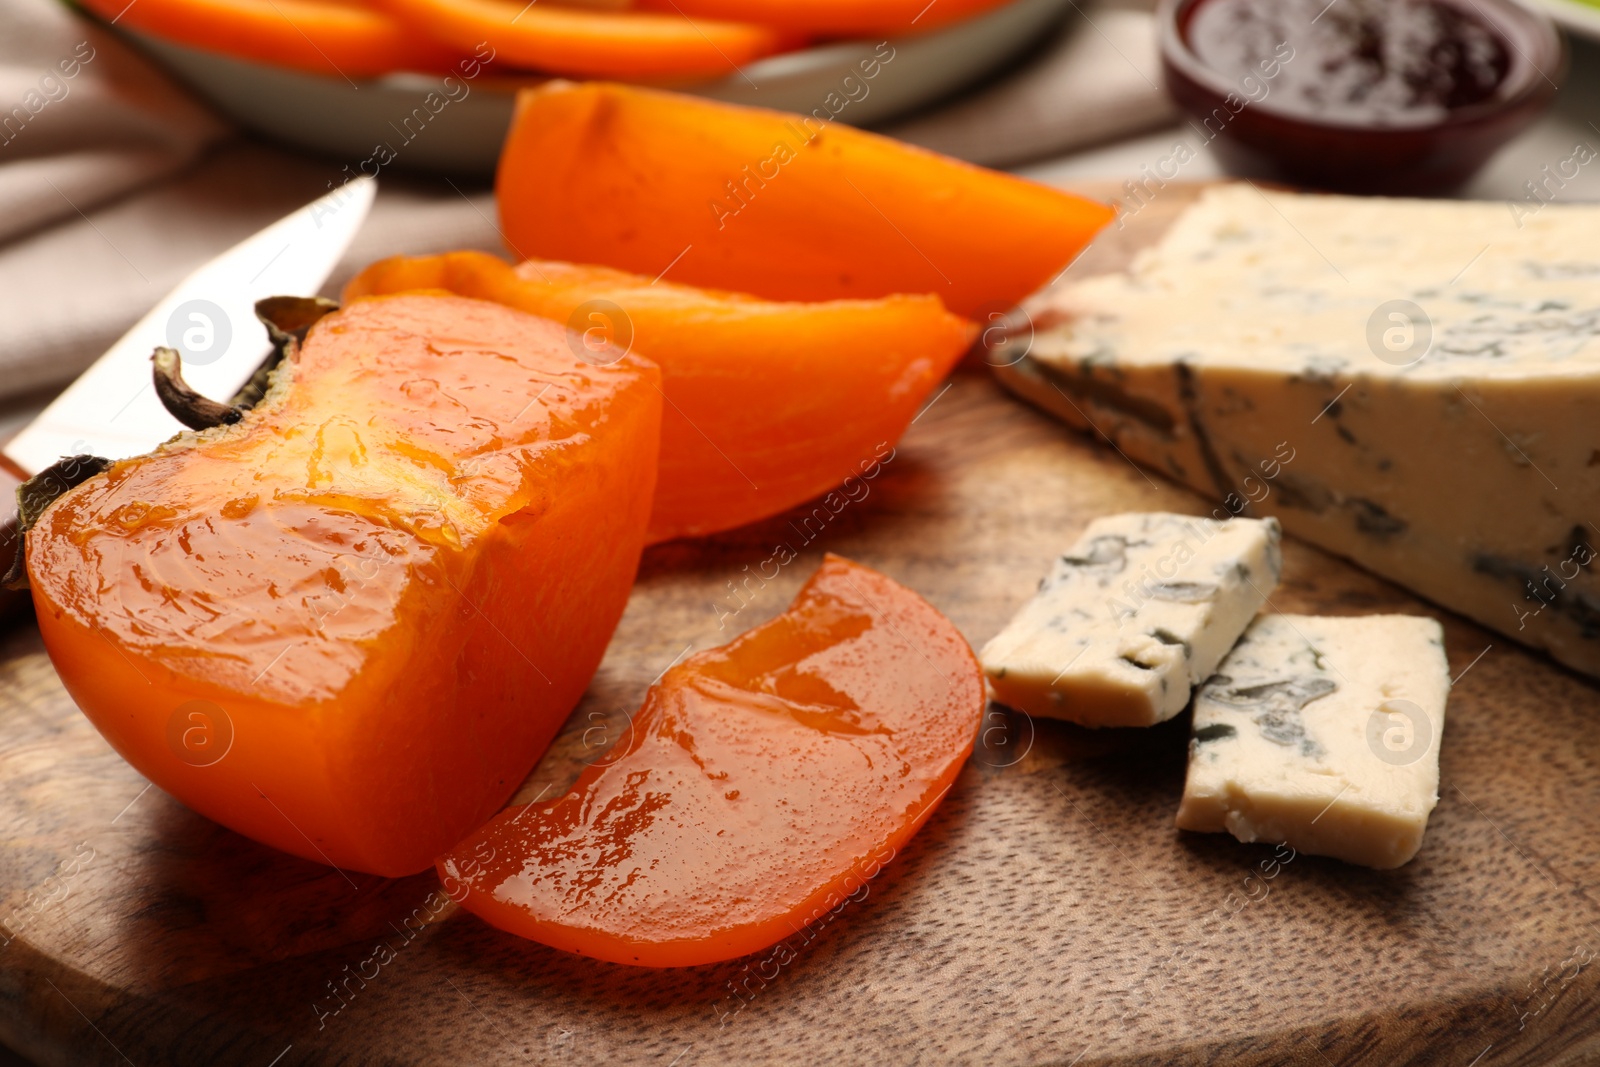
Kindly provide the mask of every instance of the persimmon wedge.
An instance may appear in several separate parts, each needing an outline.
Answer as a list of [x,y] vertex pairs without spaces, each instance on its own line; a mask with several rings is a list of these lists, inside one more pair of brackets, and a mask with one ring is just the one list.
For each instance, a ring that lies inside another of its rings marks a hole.
[[266,844],[322,863],[394,877],[418,872],[501,806],[524,778],[585,689],[630,594],[653,490],[661,401],[655,367],[633,355],[594,367],[574,357],[561,326],[496,304],[440,294],[362,300],[318,322],[262,402],[235,424],[182,435],[145,456],[120,462],[56,500],[26,535],[27,571],[45,644],[66,688],[101,733],[140,773],[202,814]]
[[418,31],[468,51],[485,41],[504,62],[557,74],[625,78],[704,78],[735,75],[741,65],[779,50],[786,41],[776,30],[747,22],[694,19],[677,12],[666,13],[605,10],[510,0],[377,0],[386,10]]
[[1108,206],[832,122],[832,95],[811,115],[796,115],[611,84],[556,82],[522,91],[496,176],[502,233],[518,257],[595,263],[687,284],[746,292],[779,301],[870,299],[901,293],[933,293],[954,312],[970,318],[1012,306],[1064,268],[1114,215]]
[[899,295],[876,300],[784,303],[660,282],[608,268],[544,261],[528,261],[514,268],[485,253],[463,253],[384,260],[365,269],[345,289],[345,297],[435,288],[502,303],[567,324],[586,342],[610,351],[628,347],[660,366],[665,400],[659,477],[648,539],[658,541],[732,528],[791,508],[872,467],[901,435],[919,407],[972,342],[975,327],[944,309],[936,297]]
[[919,829],[948,790],[971,750],[986,700],[977,660],[957,629],[921,597],[875,571],[830,554],[784,615],[669,669],[649,692],[625,739],[558,801],[506,810],[446,854],[437,864],[447,893],[491,924],[545,945],[613,962],[657,967],[698,965],[746,955],[793,934],[852,894]]
[[349,0],[136,0],[77,0],[90,11],[121,26],[149,33],[175,42],[244,59],[341,79],[377,76],[398,71],[435,71],[448,69],[454,60],[472,53],[478,41],[457,49],[415,32],[410,27],[368,4]]

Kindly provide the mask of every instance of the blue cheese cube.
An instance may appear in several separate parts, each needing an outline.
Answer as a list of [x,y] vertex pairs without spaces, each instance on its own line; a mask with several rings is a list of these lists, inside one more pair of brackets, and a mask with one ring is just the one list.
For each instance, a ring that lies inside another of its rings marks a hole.
[[1098,519],[1057,563],[1036,594],[983,650],[980,657],[995,700],[1031,714],[1065,719],[1087,726],[1147,726],[1172,718],[1188,704],[1193,687],[1209,676],[1274,590],[1281,572],[1280,531],[1277,521],[1234,518],[1222,521],[1169,513],[1126,513]]
[[1196,695],[1187,779],[1176,822],[1181,829],[1230,833],[1243,842],[1286,843],[1297,850],[1381,869],[1399,867],[1416,855],[1437,797],[1439,751],[1450,681],[1440,625],[1433,619],[1410,616],[1323,617],[1270,614],[1257,620]]

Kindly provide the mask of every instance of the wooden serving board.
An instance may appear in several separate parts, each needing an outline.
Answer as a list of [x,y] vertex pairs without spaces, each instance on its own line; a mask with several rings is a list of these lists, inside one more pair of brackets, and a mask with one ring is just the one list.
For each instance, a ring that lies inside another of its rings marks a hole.
[[[1600,1062],[1600,803],[1600,693],[1594,684],[1317,550],[1290,540],[1275,610],[1340,614],[1420,612],[1442,619],[1456,684],[1443,740],[1441,797],[1420,856],[1402,870],[1381,873],[1173,828],[1186,760],[1187,716],[1153,729],[1096,732],[992,709],[973,758],[925,829],[858,901],[790,941],[794,953],[680,971],[648,971],[578,959],[498,932],[445,901],[432,874],[394,881],[343,873],[278,854],[208,822],[149,785],[105,745],[63,691],[32,626],[0,635],[0,927],[0,1040],[46,1064],[516,1064],[959,1063],[1536,1064]],[[1013,401],[983,371],[966,370],[925,410],[865,496],[801,534],[799,512],[704,541],[649,551],[628,610],[591,690],[520,795],[559,790],[621,735],[651,680],[687,650],[709,647],[781,610],[826,550],[866,562],[925,594],[978,646],[996,632],[1090,518],[1122,509],[1209,510],[1211,505]],[[1151,236],[1184,197],[1173,191],[1074,270],[1102,269]],[[785,542],[800,554],[773,579],[745,581]]]

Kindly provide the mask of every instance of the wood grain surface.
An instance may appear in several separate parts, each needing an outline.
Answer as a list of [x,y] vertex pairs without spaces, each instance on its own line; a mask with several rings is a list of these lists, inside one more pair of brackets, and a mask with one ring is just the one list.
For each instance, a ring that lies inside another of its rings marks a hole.
[[[1441,796],[1420,856],[1401,870],[1380,873],[1172,827],[1184,775],[1188,716],[1150,730],[1091,731],[992,708],[973,759],[925,829],[858,901],[789,940],[789,952],[689,970],[651,972],[576,958],[500,933],[447,902],[431,874],[393,881],[328,869],[270,851],[204,820],[148,784],[109,749],[66,696],[31,625],[0,634],[0,1040],[46,1064],[663,1064],[911,1063],[1052,1064],[1535,1064],[1600,1062],[1600,695],[1593,684],[1326,554],[1291,539],[1273,610],[1338,614],[1413,612],[1441,618],[1455,675],[1441,755]],[[807,509],[711,539],[651,549],[626,614],[591,690],[520,794],[525,799],[560,789],[623,734],[650,681],[687,650],[710,647],[780,611],[827,550],[876,567],[924,594],[980,646],[1030,594],[1052,559],[1093,517],[1124,509],[1208,510],[1210,505],[1012,400],[979,368],[964,369],[922,414],[864,497],[800,531]],[[749,577],[783,542],[800,554],[771,581]],[[1112,233],[1098,256],[1124,255],[1125,234]]]
[[[0,455],[0,574],[4,574],[11,564],[19,544],[20,526],[16,495],[16,491],[23,479],[8,469],[6,460]],[[28,611],[29,603],[27,594],[0,586],[0,627]]]

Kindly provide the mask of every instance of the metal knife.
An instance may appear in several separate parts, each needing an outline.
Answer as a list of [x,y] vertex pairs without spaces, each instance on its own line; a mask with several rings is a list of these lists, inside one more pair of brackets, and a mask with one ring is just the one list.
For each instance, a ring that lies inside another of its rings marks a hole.
[[[249,237],[190,274],[0,450],[0,571],[8,564],[19,547],[15,495],[16,486],[66,456],[88,454],[115,460],[143,454],[183,429],[155,397],[150,355],[157,346],[175,347],[182,355],[184,379],[202,394],[223,400],[236,394],[270,353],[271,346],[253,311],[256,300],[273,295],[315,295],[339,261],[367,215],[376,192],[376,180],[364,176],[352,180]],[[0,591],[0,618],[20,609],[26,595]]]

